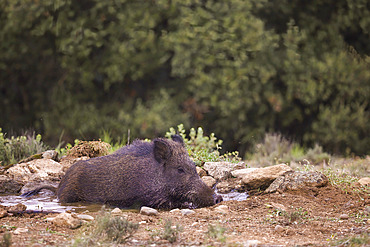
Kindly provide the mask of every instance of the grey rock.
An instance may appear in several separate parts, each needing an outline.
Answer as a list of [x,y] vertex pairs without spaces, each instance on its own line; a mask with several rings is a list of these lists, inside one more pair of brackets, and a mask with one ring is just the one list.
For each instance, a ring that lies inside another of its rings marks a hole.
[[54,150],[48,150],[42,153],[42,158],[45,159],[51,159],[57,161],[58,157],[58,152]]
[[238,178],[242,178],[246,175],[255,170],[260,169],[258,168],[243,168],[245,169],[240,169],[232,171],[231,170],[231,175],[234,177]]
[[246,174],[242,179],[242,181],[247,190],[260,189],[264,189],[268,187],[276,178],[285,173],[292,170],[290,167],[285,164],[280,164],[278,165],[271,166],[269,167],[259,168]]
[[62,170],[62,165],[55,161],[50,159],[36,159],[29,162],[17,164],[7,170],[7,175],[12,178],[19,181],[24,181],[24,182],[37,180],[40,181],[57,179],[58,181],[64,173]]
[[244,168],[245,167],[245,163],[244,162],[240,162],[236,164],[235,163],[225,162],[206,162],[204,165],[204,170],[206,170],[210,176],[211,176],[217,180],[223,180],[228,178],[231,177],[231,171],[238,169]]
[[183,215],[190,215],[195,213],[195,211],[190,209],[182,209],[181,212]]
[[20,192],[24,184],[24,182],[15,180],[4,175],[0,175],[0,194],[16,194]]
[[284,174],[279,177],[267,188],[265,192],[269,193],[276,192],[277,190],[281,191],[292,190],[299,190],[308,187],[322,187],[328,185],[328,178],[323,174],[319,172],[309,172],[297,171],[293,171]]
[[140,213],[141,214],[150,216],[154,216],[158,215],[158,211],[155,209],[148,207],[143,206],[142,208],[141,206]]

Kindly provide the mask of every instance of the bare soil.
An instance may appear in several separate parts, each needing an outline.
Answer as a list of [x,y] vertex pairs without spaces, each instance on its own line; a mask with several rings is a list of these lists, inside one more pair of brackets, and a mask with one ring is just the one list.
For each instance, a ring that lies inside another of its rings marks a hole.
[[[131,222],[139,223],[139,228],[129,240],[120,246],[252,246],[253,240],[257,240],[260,246],[370,246],[370,222],[368,209],[370,202],[368,191],[360,193],[356,189],[349,192],[330,185],[322,188],[314,188],[303,191],[283,192],[271,194],[252,195],[245,201],[229,201],[207,208],[194,209],[194,214],[184,216],[179,212],[160,211],[158,216],[150,216],[142,215],[137,212],[124,212],[125,217]],[[0,219],[0,241],[6,231],[11,233],[13,246],[72,246],[75,239],[81,238],[88,225],[84,225],[78,229],[70,229],[66,227],[57,227],[45,219],[53,216],[42,214],[25,214],[4,217]],[[176,242],[171,243],[163,236],[164,226],[167,220],[171,220],[172,224],[181,226]],[[286,212],[270,206],[275,203],[285,206]],[[216,208],[221,205],[225,205],[229,208],[222,213]],[[27,232],[16,233],[16,228],[27,228]],[[87,212],[90,216],[97,217],[100,212]],[[114,244],[106,244],[110,246]]]

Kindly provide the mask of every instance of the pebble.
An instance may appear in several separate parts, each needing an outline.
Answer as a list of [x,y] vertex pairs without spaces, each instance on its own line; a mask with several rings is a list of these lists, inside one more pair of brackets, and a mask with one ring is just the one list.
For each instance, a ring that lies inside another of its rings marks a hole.
[[180,209],[177,208],[175,209],[170,210],[170,213],[175,213],[180,212]]
[[358,182],[359,183],[363,186],[365,186],[370,185],[370,177],[366,177],[359,179]]
[[229,207],[225,205],[221,205],[214,208],[215,211],[220,213],[225,214],[228,212],[229,212]]
[[248,240],[242,244],[244,245],[242,246],[247,247],[256,247],[260,245],[261,243],[260,241],[256,240]]
[[370,206],[366,206],[365,209],[365,213],[368,215],[370,215]]
[[340,219],[345,220],[349,218],[348,214],[341,214],[339,217]]
[[26,228],[17,228],[16,231],[15,229],[13,233],[17,235],[22,233],[26,233],[30,230]]
[[285,230],[284,227],[283,227],[280,225],[276,225],[275,227],[275,231],[279,233],[281,233]]
[[183,215],[190,215],[195,213],[195,211],[190,209],[182,209],[181,212]]
[[158,215],[158,211],[155,209],[148,207],[143,206],[142,208],[141,206],[140,213],[141,214],[151,216],[156,216]]
[[89,215],[85,215],[81,214],[76,216],[78,217],[78,218],[82,220],[89,221],[93,221],[94,219],[95,218]]
[[2,218],[8,216],[8,214],[7,210],[3,209],[0,209],[0,218]]

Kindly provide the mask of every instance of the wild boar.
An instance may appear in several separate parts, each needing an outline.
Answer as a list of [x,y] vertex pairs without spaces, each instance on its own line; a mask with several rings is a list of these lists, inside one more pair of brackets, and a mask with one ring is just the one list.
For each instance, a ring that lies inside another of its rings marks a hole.
[[[182,138],[178,135],[173,135],[171,140],[162,138],[158,138],[151,142],[136,140],[130,145],[124,147],[109,155],[77,162],[69,168],[55,190],[60,202],[66,203],[77,202],[103,203],[124,208],[146,206],[165,209],[189,207],[203,207],[210,206],[222,201],[222,197],[218,195],[202,181],[197,173],[194,163],[189,156]],[[54,189],[49,186],[43,186],[27,193],[23,196],[29,196],[38,192],[42,189]]]

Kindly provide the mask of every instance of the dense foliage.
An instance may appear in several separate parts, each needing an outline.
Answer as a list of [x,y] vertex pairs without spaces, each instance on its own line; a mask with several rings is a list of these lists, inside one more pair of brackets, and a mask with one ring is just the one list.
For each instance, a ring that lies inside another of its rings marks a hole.
[[313,147],[317,142],[329,152],[368,154],[370,143],[369,107],[370,91],[370,4],[367,0],[319,1],[301,1],[243,0],[217,1],[212,0],[102,1],[92,0],[70,1],[2,0],[0,4],[0,101],[1,110],[0,126],[6,132],[32,128],[41,133],[46,141],[55,145],[61,137],[69,142],[76,138],[87,140],[97,138],[105,133],[122,138],[151,138],[164,134],[169,127],[183,122],[186,126],[203,126],[206,132],[214,132],[224,140],[224,149],[244,152],[255,143],[261,141],[266,132],[279,132],[307,147]]

